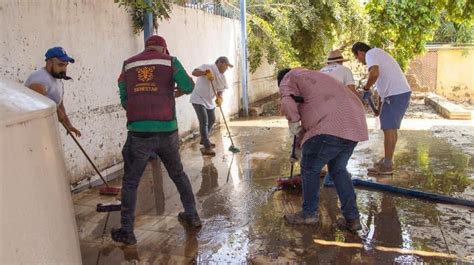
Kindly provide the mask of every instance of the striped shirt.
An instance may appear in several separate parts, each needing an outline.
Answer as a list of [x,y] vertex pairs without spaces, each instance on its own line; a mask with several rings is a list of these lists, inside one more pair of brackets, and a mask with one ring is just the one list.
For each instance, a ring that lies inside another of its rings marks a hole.
[[[368,140],[368,133],[364,108],[357,96],[346,88],[343,84],[331,77],[318,71],[314,71],[301,68],[296,68],[287,73],[280,84],[281,106],[281,111],[290,122],[294,122],[301,121],[303,132],[301,143],[302,146],[305,141],[317,135],[326,134],[357,142]],[[304,98],[304,103],[296,103],[290,95],[300,96]]]

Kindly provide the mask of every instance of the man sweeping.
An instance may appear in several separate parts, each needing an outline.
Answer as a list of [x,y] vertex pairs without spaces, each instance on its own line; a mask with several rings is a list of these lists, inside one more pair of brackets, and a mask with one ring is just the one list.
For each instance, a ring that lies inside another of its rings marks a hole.
[[195,88],[191,95],[190,100],[197,115],[199,121],[200,135],[201,139],[200,144],[204,146],[201,150],[203,155],[211,156],[215,156],[214,146],[216,146],[208,139],[215,121],[215,111],[216,105],[220,108],[223,101],[223,93],[228,87],[226,78],[224,74],[228,68],[233,66],[225,56],[221,56],[216,60],[214,64],[204,64],[193,70],[192,75],[198,77],[196,83]]
[[61,47],[54,47],[47,50],[45,56],[46,66],[32,73],[27,79],[24,84],[27,87],[49,98],[55,102],[57,106],[57,112],[58,120],[71,132],[75,133],[77,137],[81,136],[81,132],[73,126],[68,116],[63,102],[64,90],[64,85],[62,80],[68,80],[72,79],[67,74],[67,67],[69,63],[75,63],[74,59],[67,55],[66,51]]
[[[346,167],[349,160],[358,142],[368,140],[368,133],[364,109],[358,97],[345,87],[342,83],[323,73],[302,68],[280,70],[277,76],[281,99],[281,111],[286,116],[292,136],[301,135],[302,156],[301,161],[301,170],[303,194],[303,200],[302,211],[294,214],[288,214],[284,216],[287,223],[295,225],[315,225],[318,221],[317,215],[318,211],[320,182],[320,171],[327,163],[329,172],[334,179],[335,186],[340,200],[342,213],[345,219],[344,226],[351,231],[355,231],[361,229],[358,209],[356,203],[356,196],[352,182]],[[296,96],[305,99],[300,103],[295,101]]]
[[195,207],[195,199],[189,179],[183,170],[179,150],[179,142],[175,106],[175,82],[180,92],[187,94],[192,92],[194,85],[191,78],[187,74],[178,59],[170,56],[165,53],[167,45],[164,38],[155,35],[147,38],[144,51],[126,60],[123,65],[123,69],[118,81],[121,103],[126,111],[128,132],[127,139],[122,151],[124,162],[124,172],[122,188],[121,228],[111,230],[112,240],[129,245],[135,244],[136,240],[134,232],[135,211],[137,196],[137,189],[142,175],[149,159],[154,156],[158,155],[166,168],[170,177],[176,186],[180,196],[184,211],[178,214],[178,219],[191,227],[201,227],[201,222]]
[[383,50],[378,48],[372,48],[366,44],[361,42],[357,42],[352,47],[352,51],[357,60],[368,67],[369,71],[367,83],[364,87],[364,99],[371,97],[371,87],[375,84],[382,103],[380,113],[380,122],[384,135],[384,158],[380,159],[373,167],[368,169],[368,174],[379,175],[389,175],[393,174],[393,157],[398,137],[398,131],[400,128],[402,120],[409,105],[411,94],[411,90],[405,76],[400,67],[393,57]]

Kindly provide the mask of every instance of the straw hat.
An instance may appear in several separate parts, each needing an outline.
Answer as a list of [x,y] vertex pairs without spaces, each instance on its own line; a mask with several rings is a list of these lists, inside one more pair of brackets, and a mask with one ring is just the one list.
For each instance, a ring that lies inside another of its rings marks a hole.
[[350,59],[344,59],[340,50],[332,50],[328,55],[327,63],[338,62],[350,61],[348,60]]

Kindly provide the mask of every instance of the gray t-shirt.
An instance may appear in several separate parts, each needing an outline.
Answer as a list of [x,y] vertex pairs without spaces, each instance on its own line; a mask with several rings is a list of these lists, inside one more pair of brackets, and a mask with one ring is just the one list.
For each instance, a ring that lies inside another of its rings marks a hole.
[[45,68],[41,68],[31,74],[25,82],[24,85],[28,87],[32,84],[40,84],[44,86],[46,90],[46,96],[55,102],[59,106],[63,99],[64,91],[63,84],[62,80],[54,78]]

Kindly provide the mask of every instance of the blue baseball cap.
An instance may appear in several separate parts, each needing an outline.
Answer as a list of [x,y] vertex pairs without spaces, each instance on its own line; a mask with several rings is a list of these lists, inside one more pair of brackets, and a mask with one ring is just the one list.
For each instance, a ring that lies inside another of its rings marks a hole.
[[62,61],[64,62],[68,62],[73,63],[76,61],[73,58],[69,57],[65,51],[62,47],[54,47],[49,49],[48,49],[45,55],[46,59],[44,60],[47,60],[51,58],[57,58]]

